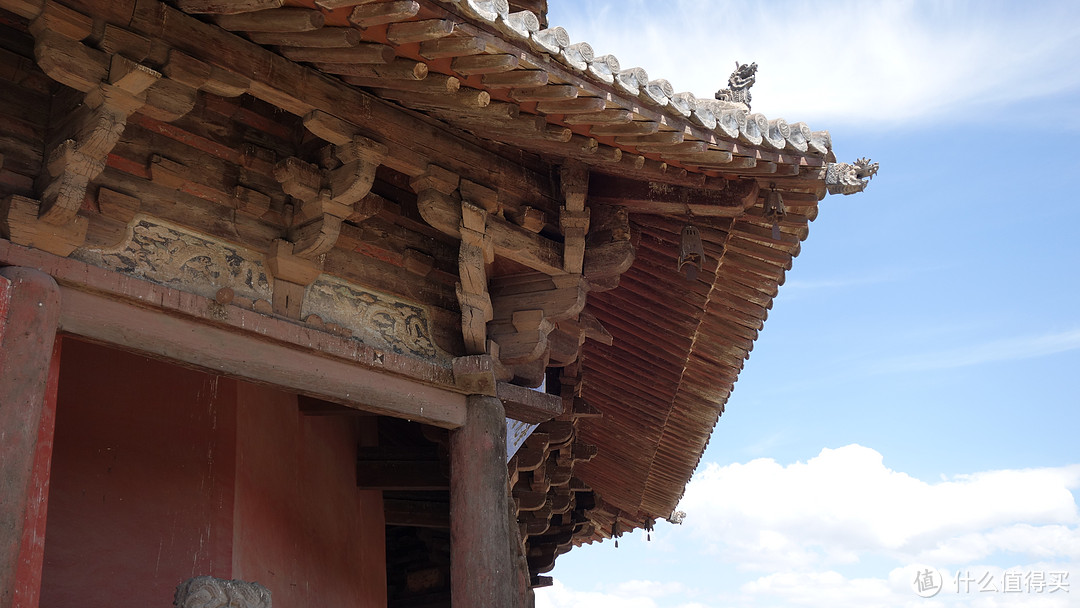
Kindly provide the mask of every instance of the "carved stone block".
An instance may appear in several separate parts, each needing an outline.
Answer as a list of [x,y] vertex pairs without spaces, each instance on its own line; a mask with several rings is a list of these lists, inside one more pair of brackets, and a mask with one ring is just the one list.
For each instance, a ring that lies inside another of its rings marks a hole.
[[198,576],[183,582],[178,586],[174,596],[174,607],[179,608],[272,608],[271,592],[260,583],[235,580],[227,580],[204,576]]

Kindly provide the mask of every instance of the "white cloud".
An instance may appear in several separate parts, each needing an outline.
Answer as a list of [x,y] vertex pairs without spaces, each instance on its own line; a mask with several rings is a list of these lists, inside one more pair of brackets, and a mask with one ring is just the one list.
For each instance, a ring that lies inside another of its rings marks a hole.
[[1058,332],[1035,335],[1021,336],[990,341],[983,343],[940,351],[907,356],[887,360],[874,367],[877,372],[919,371],[958,368],[990,363],[1027,359],[1063,353],[1080,349],[1080,328]]
[[[663,608],[769,607],[848,608],[1064,608],[1075,605],[1080,577],[1080,513],[1073,491],[1080,489],[1080,466],[988,471],[927,482],[887,467],[881,453],[858,444],[825,450],[809,460],[786,465],[765,458],[724,466],[709,464],[694,476],[678,509],[688,512],[684,525],[664,529],[662,540],[675,547],[683,563],[701,565],[706,572],[724,572],[723,582],[694,574],[656,573],[666,581],[637,580],[618,583],[607,579],[593,591],[577,591],[560,583],[557,569],[555,587],[537,591],[538,608],[600,607]],[[1033,593],[1003,593],[1003,568],[1022,573],[1069,572],[1068,592]],[[943,578],[942,593],[931,599],[918,598],[914,591],[915,574],[928,567],[937,568]],[[957,588],[956,575],[991,576],[998,591],[982,592],[973,582],[968,591]]]
[[[592,608],[658,608],[657,599],[684,593],[686,590],[680,582],[662,582],[642,580],[633,580],[607,586],[601,591],[583,591],[571,590],[556,579],[552,586],[538,591],[536,595],[536,608],[578,608],[584,606]],[[687,604],[679,607],[692,608]]]
[[[848,578],[834,571],[770,574],[744,584],[741,589],[745,606],[771,606],[782,600],[782,605],[821,608],[993,608],[1001,607],[1046,608],[1066,608],[1073,604],[1072,589],[1050,593],[1029,591],[1025,580],[1021,578],[1019,592],[1006,594],[1003,590],[1002,568],[977,567],[964,570],[962,580],[974,578],[974,582],[957,584],[956,571],[941,570],[940,591],[933,598],[921,598],[915,592],[914,582],[916,576],[925,566],[915,564],[891,570],[886,578]],[[1009,569],[1016,574],[1055,571],[1056,566],[1044,564],[1031,564]],[[984,590],[978,582],[985,576],[989,577]]]
[[[894,594],[887,581],[883,579],[848,579],[834,571],[799,573],[793,572],[770,574],[744,584],[740,590],[746,595],[782,599],[789,605],[812,606],[822,605],[823,601],[828,601],[828,605],[838,608],[859,608],[884,605]],[[918,600],[918,596],[912,596],[911,600]]]
[[706,542],[720,559],[734,562],[744,569],[772,572],[806,570],[825,564],[851,564],[870,554],[905,560],[935,560],[937,566],[967,563],[1003,551],[1040,557],[1080,558],[1077,504],[1070,490],[1080,484],[1080,467],[994,471],[962,476],[932,484],[885,467],[880,453],[857,444],[835,449],[826,449],[810,460],[785,466],[771,459],[757,459],[744,464],[709,465],[694,476],[679,507],[688,513],[686,525],[694,536]]
[[614,53],[625,67],[642,66],[652,78],[668,78],[678,91],[688,90],[699,96],[709,96],[725,84],[735,61],[756,61],[760,67],[753,91],[754,109],[768,115],[835,125],[841,122],[907,123],[919,119],[950,120],[972,116],[981,107],[1003,107],[1080,87],[1080,71],[1073,69],[1080,59],[1080,8],[1073,2],[1027,4],[1013,3],[900,1],[887,3],[794,1],[767,5],[715,0],[604,2],[593,0],[581,3],[552,2],[552,24],[567,27],[573,41],[588,41],[598,54]]

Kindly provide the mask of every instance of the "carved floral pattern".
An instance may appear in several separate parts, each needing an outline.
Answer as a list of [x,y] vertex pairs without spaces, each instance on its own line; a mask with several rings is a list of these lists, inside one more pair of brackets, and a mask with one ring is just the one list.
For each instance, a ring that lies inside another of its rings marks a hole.
[[129,227],[129,237],[117,248],[109,250],[79,249],[71,256],[90,264],[145,278],[157,283],[210,298],[222,287],[231,287],[237,295],[247,298],[269,300],[272,296],[270,280],[258,254],[240,247],[214,240],[157,220],[152,222],[145,218],[136,218]]
[[425,308],[376,292],[369,291],[324,274],[307,289],[301,317],[305,318],[310,314],[316,314],[325,321],[338,324],[353,331],[355,336],[374,347],[425,359],[434,359],[443,354],[433,341],[428,317]]

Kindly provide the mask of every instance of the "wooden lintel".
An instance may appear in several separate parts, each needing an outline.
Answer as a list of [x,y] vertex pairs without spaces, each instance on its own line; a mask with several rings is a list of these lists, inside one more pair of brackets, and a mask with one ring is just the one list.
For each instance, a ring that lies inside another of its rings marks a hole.
[[550,420],[562,414],[563,408],[561,396],[545,393],[501,381],[497,385],[497,397],[502,400],[507,417],[532,424],[536,424]]
[[[238,334],[198,322],[165,315],[83,292],[64,289],[61,329],[65,332],[205,368],[215,372],[287,388],[335,402],[386,415],[405,418],[447,428],[455,428],[464,422],[465,396],[330,358],[265,341],[260,337]],[[281,366],[280,361],[289,361],[289,366]]]
[[[379,356],[337,343],[353,341],[304,329],[303,346],[281,339],[296,334],[296,325],[232,306],[220,306],[207,299],[124,277],[109,278],[116,274],[91,268],[73,260],[59,260],[47,254],[0,244],[0,263],[30,263],[50,268],[62,286],[60,331],[103,343],[246,380],[280,387],[351,407],[446,428],[457,428],[465,422],[465,395],[392,373],[393,354]],[[70,280],[131,289],[135,302],[70,287]],[[370,365],[325,354],[320,350],[350,352],[355,356],[370,358]],[[259,328],[256,336],[243,328]],[[435,375],[424,371],[431,381]]]

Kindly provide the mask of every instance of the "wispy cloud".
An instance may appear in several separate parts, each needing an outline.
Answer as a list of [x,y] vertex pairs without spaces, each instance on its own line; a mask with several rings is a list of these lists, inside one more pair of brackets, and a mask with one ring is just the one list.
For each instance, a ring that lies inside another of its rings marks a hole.
[[1054,355],[1080,349],[1080,328],[1060,332],[1037,335],[1022,336],[992,341],[945,350],[898,357],[879,362],[873,367],[877,373],[942,370],[1033,358]]
[[975,1],[821,2],[795,0],[766,6],[728,0],[626,1],[593,0],[582,3],[552,3],[552,24],[566,26],[575,41],[588,41],[599,54],[614,53],[625,67],[642,66],[654,78],[668,78],[678,91],[688,90],[699,96],[709,96],[725,82],[736,60],[760,64],[754,92],[754,109],[768,115],[828,124],[911,124],[915,121],[945,121],[973,118],[987,108],[998,108],[1080,89],[1080,5],[1074,2],[1042,2],[1035,4]]

